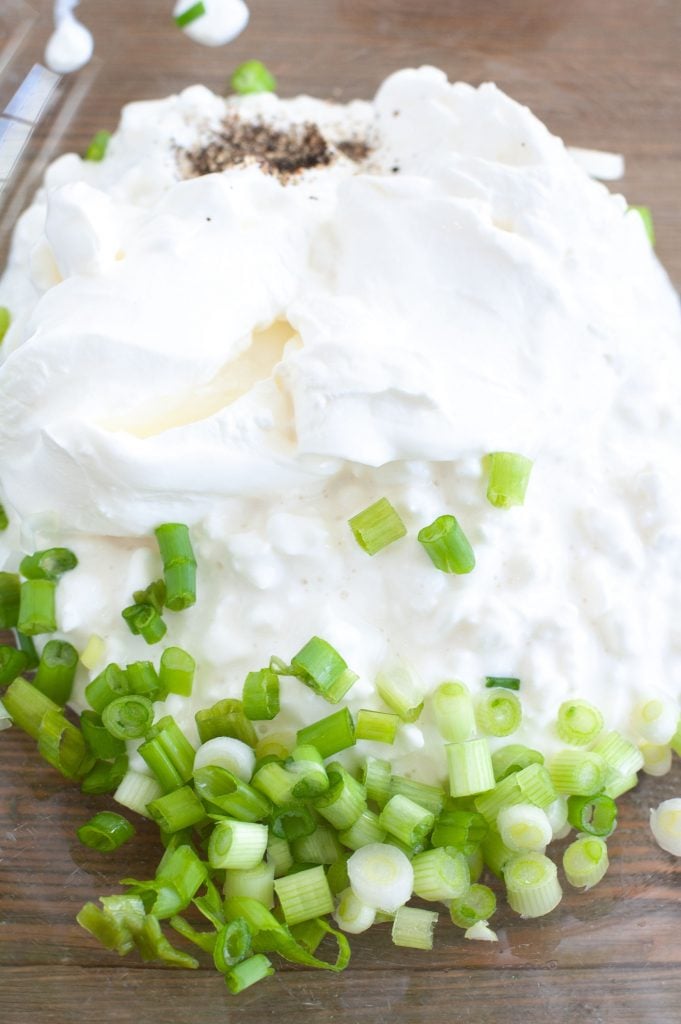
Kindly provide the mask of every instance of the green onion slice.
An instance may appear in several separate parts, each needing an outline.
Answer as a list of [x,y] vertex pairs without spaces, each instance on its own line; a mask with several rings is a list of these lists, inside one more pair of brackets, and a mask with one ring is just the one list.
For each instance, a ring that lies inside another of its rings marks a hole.
[[174,20],[177,27],[183,28],[206,14],[206,9],[203,0],[198,0],[175,16]]
[[495,452],[488,455],[485,460],[489,474],[489,479],[487,491],[487,499],[494,507],[506,509],[515,506],[523,505],[533,464],[531,460],[521,455],[508,452]]
[[353,517],[348,521],[356,541],[363,550],[370,555],[374,555],[390,544],[406,535],[406,528],[398,513],[385,496]]
[[56,581],[65,573],[74,569],[79,564],[76,556],[70,549],[59,547],[36,552],[23,558],[20,565],[20,573],[27,579],[33,580],[44,579]]
[[605,794],[601,793],[593,796],[569,796],[568,801],[568,822],[580,832],[599,837],[607,837],[614,831],[617,825],[617,808],[614,800]]
[[109,852],[116,849],[132,838],[135,833],[134,826],[124,817],[114,812],[103,811],[98,813],[85,824],[76,829],[78,838],[83,845],[101,852]]
[[276,80],[263,63],[258,60],[248,60],[237,67],[231,78],[231,86],[236,94],[246,94],[264,92],[275,92],[277,85]]
[[152,702],[147,697],[131,694],[114,700],[105,707],[102,713],[102,721],[105,727],[115,738],[123,740],[137,739],[146,735],[152,725],[154,714]]
[[432,524],[419,530],[417,538],[426,551],[436,568],[446,573],[463,574],[471,573],[475,566],[475,557],[471,546],[454,515],[441,515]]

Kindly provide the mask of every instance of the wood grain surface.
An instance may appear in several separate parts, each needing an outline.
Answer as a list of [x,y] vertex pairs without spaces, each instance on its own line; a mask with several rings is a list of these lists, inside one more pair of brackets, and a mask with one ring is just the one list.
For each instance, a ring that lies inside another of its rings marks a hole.
[[[647,828],[648,808],[681,791],[680,766],[662,780],[645,779],[636,794],[624,799],[621,825],[610,843],[612,867],[604,882],[591,894],[569,893],[557,912],[538,922],[523,922],[505,909],[498,915],[499,945],[467,942],[442,918],[433,955],[392,948],[386,926],[354,939],[351,969],[339,978],[290,968],[234,1001],[206,964],[200,971],[175,973],[103,952],[73,922],[81,903],[112,890],[134,863],[134,874],[152,873],[159,854],[153,829],[143,822],[133,843],[108,857],[79,846],[73,831],[96,810],[108,806],[107,798],[85,798],[37,760],[30,740],[13,730],[0,738],[0,1023],[5,1024],[144,1021],[148,1024],[251,1024],[309,1015],[333,1024],[391,1021],[395,1024],[448,1020],[473,1024],[545,1022],[570,1018],[612,1024],[667,1023],[681,1018],[681,874],[677,862],[656,847]],[[404,65],[437,64],[453,77],[476,82],[492,79],[535,111],[571,144],[622,151],[627,159],[627,177],[620,186],[632,202],[650,204],[657,224],[659,253],[677,284],[681,284],[681,240],[678,185],[681,174],[681,8],[677,0],[576,0],[568,4],[503,0],[408,2],[404,0],[253,0],[251,27],[226,49],[206,50],[190,42],[167,21],[171,0],[119,0],[113,3],[82,0],[82,17],[95,31],[98,58],[90,69],[62,84],[62,110],[69,104],[67,118],[52,114],[34,135],[24,185],[13,201],[23,203],[45,159],[57,152],[82,148],[95,129],[112,126],[123,102],[162,95],[198,80],[223,91],[231,68],[246,57],[260,56],[278,76],[283,94],[306,92],[339,99],[370,95],[387,73]],[[33,0],[36,17],[21,50],[25,59],[38,59],[49,31],[49,2]],[[19,79],[16,59],[0,86],[11,90]],[[18,0],[2,0],[6,8],[23,7]]]

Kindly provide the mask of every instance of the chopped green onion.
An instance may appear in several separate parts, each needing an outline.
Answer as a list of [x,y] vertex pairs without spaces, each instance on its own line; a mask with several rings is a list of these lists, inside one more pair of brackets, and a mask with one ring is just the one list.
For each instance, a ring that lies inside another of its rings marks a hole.
[[254,788],[228,770],[217,766],[208,765],[194,771],[194,785],[197,793],[211,811],[216,811],[242,821],[253,822],[260,821],[269,815],[271,808],[269,800]]
[[183,524],[169,523],[158,527],[155,531],[163,565],[166,588],[166,607],[173,611],[182,611],[196,602],[196,561],[192,547],[187,526]]
[[278,674],[267,668],[248,674],[244,683],[242,696],[244,713],[249,720],[273,720],[280,711],[280,691]]
[[193,685],[195,669],[195,661],[189,653],[178,647],[169,647],[164,650],[160,660],[159,678],[161,688],[165,694],[172,693],[187,697],[191,696]]
[[99,130],[92,138],[86,150],[84,159],[89,161],[100,162],[104,159],[107,151],[111,136],[110,132],[103,130]]
[[463,682],[456,681],[442,683],[434,692],[432,696],[432,701],[436,725],[441,736],[448,742],[461,742],[474,738],[476,733],[475,713],[473,703],[468,689]]
[[661,848],[675,856],[681,856],[681,799],[673,798],[663,801],[656,809],[651,809],[650,816],[650,827],[656,841]]
[[602,838],[587,835],[579,838],[568,846],[563,855],[563,868],[569,884],[575,887],[589,889],[598,883],[604,876],[609,866],[609,862],[606,843]]
[[493,891],[487,886],[473,883],[465,894],[452,900],[449,908],[452,922],[459,927],[467,929],[482,921],[488,921],[493,915],[496,909],[496,897]]
[[543,809],[553,802],[557,795],[549,773],[543,765],[532,763],[525,768],[504,778],[493,789],[478,796],[475,801],[476,809],[490,825],[495,823],[500,810],[504,807],[520,803],[530,803]]
[[671,749],[679,756],[681,756],[681,718],[679,718],[675,732],[670,742]]
[[0,572],[0,629],[17,627],[20,607],[21,589],[18,575],[6,572]]
[[366,809],[366,794],[363,786],[348,773],[342,765],[337,762],[332,762],[326,767],[330,785],[327,791],[315,799],[313,804],[315,809],[338,830],[348,830]]
[[655,777],[660,777],[666,774],[671,770],[672,764],[672,750],[670,746],[646,743],[642,743],[639,748],[644,759],[643,771],[648,775]]
[[333,896],[329,887],[322,865],[309,868],[275,880],[274,885],[275,891],[280,902],[286,923],[290,926],[331,913],[334,908]]
[[552,829],[553,839],[562,838],[569,833],[570,827],[568,820],[568,808],[567,797],[560,795],[550,804],[544,809]]
[[446,797],[444,790],[440,787],[422,783],[402,776],[393,775],[390,780],[389,797],[399,794],[408,798],[436,816],[441,813],[445,805]]
[[88,671],[92,671],[99,663],[103,658],[105,651],[105,645],[103,639],[94,633],[89,639],[80,656],[81,663]]
[[297,742],[298,746],[307,745],[315,747],[323,758],[329,757],[336,753],[355,745],[356,737],[354,722],[348,709],[345,707],[314,723],[299,730],[297,734]]
[[[9,519],[4,505],[0,502],[0,532],[4,532],[8,528],[9,524]],[[2,307],[0,307],[0,319],[1,317],[1,313]],[[0,345],[2,341],[0,337]]]
[[514,773],[518,772],[532,764],[544,764],[544,757],[540,752],[520,744],[510,744],[492,752],[492,763],[496,781],[499,782]]
[[208,847],[208,859],[211,867],[222,869],[243,869],[254,868],[261,862],[267,848],[268,834],[267,826],[259,823],[225,820],[221,820],[216,825],[211,834]]
[[275,868],[273,863],[263,861],[253,867],[246,869],[226,869],[223,891],[226,898],[247,897],[255,899],[270,910],[274,904],[274,884]]
[[0,306],[0,345],[2,344],[11,324],[12,317],[8,308],[4,306]]
[[265,92],[275,92],[277,85],[276,80],[263,63],[257,60],[248,60],[237,67],[231,78],[231,85],[234,91],[239,94],[245,94]]
[[206,9],[203,0],[199,0],[186,8],[173,18],[177,27],[183,28],[206,14]]
[[80,727],[88,747],[96,758],[106,760],[115,758],[126,752],[125,744],[122,739],[116,738],[105,728],[99,715],[95,711],[86,710],[81,713],[80,720]]
[[564,750],[556,754],[550,762],[548,768],[551,779],[557,791],[564,794],[590,796],[602,790],[606,780],[606,768],[603,758],[596,752]]
[[651,246],[655,246],[656,239],[655,234],[654,224],[650,208],[644,205],[634,205],[628,206],[627,211],[635,211],[640,217],[643,222],[646,234]]
[[214,963],[217,970],[221,973],[225,974],[235,965],[246,959],[251,950],[251,944],[252,938],[250,928],[242,918],[236,918],[221,928],[216,937],[213,952]]
[[81,784],[81,791],[86,794],[95,795],[110,793],[117,789],[128,771],[128,760],[127,755],[121,754],[113,762],[105,761],[97,761],[94,766],[84,777]]
[[347,868],[347,864],[350,854],[343,850],[343,855],[327,867],[327,880],[334,896],[341,893],[350,886]]
[[412,669],[404,663],[397,663],[388,670],[380,671],[376,678],[376,688],[380,697],[405,722],[412,723],[418,719],[423,708],[425,686]]
[[470,871],[465,857],[460,851],[449,851],[440,847],[417,854],[411,861],[414,875],[413,891],[416,896],[428,901],[447,901],[462,896],[470,888]]
[[345,932],[352,934],[358,934],[364,932],[374,924],[376,917],[376,911],[362,903],[357,897],[351,888],[347,888],[340,893],[333,915],[339,927]]
[[152,662],[148,661],[138,661],[126,665],[125,671],[127,676],[130,693],[146,697],[153,701],[159,699],[167,694],[163,693],[158,674]]
[[470,573],[475,566],[475,557],[470,544],[454,515],[441,515],[432,524],[419,530],[417,538],[426,551],[436,568],[446,573],[465,574]]
[[341,842],[353,851],[371,843],[382,843],[386,837],[386,832],[380,823],[379,816],[370,810],[365,810],[349,828],[341,832],[338,837]]
[[157,721],[148,732],[146,742],[139,747],[138,751],[157,777],[166,792],[172,791],[191,780],[194,760],[194,749],[171,715],[165,716]]
[[117,739],[126,740],[138,739],[146,735],[152,725],[154,714],[152,702],[146,697],[135,694],[131,694],[116,699],[105,707],[102,713],[102,721],[106,729]]
[[450,743],[445,746],[448,766],[451,795],[456,798],[485,792],[492,789],[495,784],[491,756],[487,739],[481,738],[455,743]]
[[151,915],[146,915],[142,927],[135,935],[135,944],[143,960],[147,961],[156,960],[181,968],[197,969],[200,965],[196,959],[174,948],[163,933],[158,919]]
[[658,697],[640,703],[635,709],[632,723],[637,735],[649,743],[659,745],[666,745],[671,741],[675,733],[679,719],[679,709],[678,702],[667,697]]
[[432,847],[450,847],[468,853],[484,839],[489,830],[487,823],[481,814],[473,811],[446,808],[437,818],[431,837]]
[[[93,765],[93,758],[88,750],[81,731],[66,719],[60,707],[58,710],[48,710],[41,719],[37,739],[39,752],[46,761],[66,778],[73,779],[79,778],[86,774]],[[7,694],[5,694],[5,704],[7,704]]]
[[[124,955],[134,949],[134,941],[130,930],[122,923],[99,909],[95,904],[88,902],[82,908],[76,917],[77,923],[87,931],[107,949],[114,950],[120,955]],[[142,919],[144,916],[144,912],[142,907]]]
[[291,659],[291,670],[300,680],[331,703],[338,703],[345,695],[358,678],[357,674],[351,671],[342,657],[329,643],[320,637],[315,636]]
[[304,806],[297,807],[293,806],[274,810],[271,821],[271,829],[275,836],[286,839],[290,843],[312,834],[316,827],[316,820],[308,808]]
[[365,740],[390,744],[394,744],[400,719],[398,715],[364,709],[360,709],[357,715],[356,736],[358,740]]
[[534,918],[543,916],[553,910],[562,899],[562,891],[557,876],[556,865],[543,854],[536,852],[526,852],[515,856],[504,866],[504,878],[510,907],[525,918]]
[[351,518],[348,522],[356,541],[363,550],[370,555],[374,555],[387,546],[406,535],[407,531],[405,525],[397,512],[385,496]]
[[83,845],[101,852],[109,852],[118,848],[135,835],[134,826],[124,817],[114,812],[103,811],[98,813],[85,824],[77,829],[77,837]]
[[348,877],[353,891],[363,903],[375,909],[388,913],[392,913],[409,900],[413,889],[414,875],[412,866],[405,854],[394,846],[384,843],[364,846],[352,854],[347,863]]
[[286,764],[286,770],[297,779],[291,791],[293,799],[311,799],[326,791],[329,786],[328,776],[323,764],[323,759],[317,748],[311,745],[300,745],[295,748]]
[[551,841],[553,837],[553,830],[545,811],[531,804],[525,803],[519,803],[502,808],[498,815],[497,826],[503,842],[507,847],[515,852],[536,851],[543,853],[546,847]]
[[161,796],[162,792],[161,787],[156,779],[133,770],[129,770],[122,780],[114,794],[114,800],[123,806],[146,817],[151,817],[148,808],[149,804]]
[[285,840],[274,836],[270,834],[268,838],[267,853],[267,862],[273,866],[275,878],[288,873],[293,865],[293,857],[288,842]]
[[603,717],[600,711],[592,704],[584,700],[574,699],[562,703],[558,711],[557,728],[558,735],[563,742],[578,746],[586,746],[594,740],[603,728]]
[[24,672],[28,667],[28,656],[22,651],[13,646],[7,645],[0,645],[0,686],[4,686],[10,683]]
[[499,878],[503,878],[503,872],[505,865],[516,855],[503,842],[498,832],[494,829],[490,829],[489,833],[483,841],[481,846],[485,864],[493,874]]
[[214,950],[217,936],[217,932],[213,931],[202,932],[196,929],[180,915],[173,915],[169,920],[169,925],[183,937],[196,945],[207,953],[212,955]]
[[391,937],[394,945],[430,951],[433,947],[433,933],[439,916],[437,912],[405,906],[400,906],[397,911],[393,920]]
[[476,708],[476,717],[480,730],[496,737],[505,737],[516,731],[520,725],[522,718],[522,709],[519,699],[513,692],[506,690],[499,692],[495,689],[481,695]]
[[302,836],[294,841],[291,846],[291,851],[296,863],[314,865],[318,864],[327,865],[334,864],[346,854],[339,841],[344,832],[338,838],[334,829],[327,825],[323,824],[315,827],[310,834]]
[[61,712],[61,708],[57,704],[22,677],[18,677],[9,686],[3,696],[3,702],[15,725],[34,739],[38,739],[41,721],[46,713],[53,712]]
[[154,581],[145,588],[133,592],[133,600],[136,605],[148,605],[152,607],[161,615],[165,606],[166,596],[166,587],[164,579],[159,579]]
[[20,564],[20,572],[26,579],[33,580],[44,579],[56,581],[66,572],[73,570],[79,564],[76,556],[70,549],[58,547],[36,552],[23,558]]
[[643,763],[643,757],[637,747],[618,732],[613,731],[599,737],[591,750],[602,757],[611,773],[621,776],[628,777],[641,770]]
[[390,788],[392,767],[389,761],[372,757],[368,757],[363,767],[362,781],[366,791],[367,798],[382,808],[390,797]]
[[580,832],[599,837],[607,837],[613,832],[617,824],[617,808],[614,800],[610,797],[601,793],[596,795],[588,796],[570,796],[568,800],[568,822]]
[[141,635],[148,645],[154,644],[160,641],[167,632],[167,628],[161,616],[153,606],[144,604],[134,604],[122,610],[122,616],[133,635]]
[[293,788],[297,781],[296,776],[287,771],[280,762],[273,760],[258,767],[251,781],[254,788],[267,796],[275,806],[285,806],[293,802]]
[[227,987],[232,994],[236,995],[267,977],[275,973],[270,960],[263,954],[257,954],[233,966],[224,976]]
[[57,630],[55,603],[55,597],[56,585],[54,581],[46,579],[30,579],[23,582],[20,587],[20,600],[17,624],[17,628],[28,637],[53,632]]
[[222,768],[232,773],[245,782],[251,779],[255,765],[255,755],[253,749],[247,744],[233,737],[219,736],[205,742],[197,750],[194,757],[194,772],[202,768],[210,766]]
[[116,664],[111,663],[85,687],[85,696],[92,708],[101,715],[107,705],[116,699],[130,692],[130,685],[127,673]]
[[280,732],[278,733],[271,733],[257,740],[255,747],[256,763],[264,763],[269,759],[275,759],[284,762],[289,756],[293,745],[291,732]]
[[150,815],[159,825],[163,831],[172,833],[199,823],[205,819],[205,811],[199,798],[189,786],[183,786],[153,800],[148,805],[147,809]]
[[515,506],[523,506],[527,488],[533,464],[532,460],[518,454],[507,452],[494,452],[486,456],[485,461],[489,474],[487,493],[487,499],[494,507],[506,509]]
[[231,736],[253,747],[257,744],[257,737],[254,727],[244,713],[243,705],[240,700],[227,698],[219,701],[210,708],[198,711],[195,716],[199,737],[202,743],[219,736]]
[[501,688],[513,691],[517,691],[520,689],[521,681],[518,677],[499,676],[485,676],[485,688]]

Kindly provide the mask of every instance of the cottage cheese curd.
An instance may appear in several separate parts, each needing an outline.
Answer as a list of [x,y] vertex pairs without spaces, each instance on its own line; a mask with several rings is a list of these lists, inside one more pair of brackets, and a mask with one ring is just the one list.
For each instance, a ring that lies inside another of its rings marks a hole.
[[[681,319],[676,295],[650,249],[640,217],[588,176],[538,119],[493,86],[449,85],[441,71],[424,68],[396,73],[384,83],[373,103],[329,104],[306,97],[283,101],[270,94],[223,100],[198,85],[165,100],[128,105],[103,164],[65,155],[48,169],[44,187],[19,222],[0,297],[15,315],[0,355],[0,477],[16,529],[3,539],[5,569],[17,566],[17,548],[58,542],[72,545],[81,563],[57,588],[60,628],[81,650],[94,632],[105,640],[103,664],[155,657],[158,650],[131,636],[119,615],[133,592],[161,574],[151,529],[165,520],[189,523],[199,565],[199,600],[186,613],[167,613],[167,641],[188,648],[199,663],[193,698],[170,697],[166,706],[190,732],[195,709],[240,692],[245,674],[275,654],[288,659],[313,633],[329,639],[361,677],[347,696],[350,708],[381,707],[372,682],[384,666],[406,661],[430,690],[445,679],[460,678],[477,691],[487,674],[520,676],[524,719],[513,739],[551,751],[559,745],[553,724],[558,706],[569,695],[598,703],[609,725],[637,738],[631,715],[644,694],[681,694],[681,524],[679,520],[681,421]],[[227,115],[281,127],[314,121],[330,145],[331,162],[281,180],[250,163],[184,181],[177,152],[201,145]],[[477,568],[465,578],[438,573],[415,538],[418,529],[446,511],[456,514],[476,551]],[[525,506],[502,512],[487,503],[482,456],[492,450],[517,451],[536,460]],[[399,768],[427,781],[445,776],[441,745],[428,704],[419,722],[402,728],[392,754]],[[355,543],[346,520],[384,494],[398,508],[409,536],[370,559]],[[283,680],[282,715],[268,727],[286,732],[329,712],[329,706],[294,680]],[[347,140],[365,140],[370,152],[352,160]],[[84,669],[74,703],[83,707]]]

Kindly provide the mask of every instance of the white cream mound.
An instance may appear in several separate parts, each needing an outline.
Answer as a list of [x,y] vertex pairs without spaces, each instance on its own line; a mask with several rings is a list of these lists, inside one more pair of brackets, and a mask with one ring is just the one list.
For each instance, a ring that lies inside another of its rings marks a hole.
[[[19,222],[0,298],[15,320],[0,352],[0,480],[16,528],[3,536],[5,568],[17,566],[20,522],[24,548],[69,543],[81,564],[58,585],[60,627],[81,650],[94,632],[105,639],[103,664],[157,657],[161,653],[130,634],[119,612],[162,569],[150,531],[164,520],[189,523],[199,564],[199,603],[186,613],[167,613],[167,642],[182,645],[198,660],[193,700],[169,699],[168,708],[189,728],[195,707],[240,694],[244,676],[276,654],[288,659],[315,633],[333,643],[360,677],[348,696],[350,708],[383,707],[373,689],[377,670],[401,658],[414,667],[428,689],[456,677],[477,691],[488,674],[520,677],[524,724],[511,739],[551,751],[558,743],[553,724],[560,701],[573,694],[599,704],[609,726],[632,733],[631,710],[648,695],[681,692],[681,321],[677,298],[649,245],[639,215],[587,175],[536,117],[492,86],[449,85],[441,71],[401,71],[385,81],[374,102],[336,106],[306,97],[283,101],[269,94],[225,101],[198,85],[166,100],[129,105],[101,165],[64,155],[47,172],[45,186]],[[177,150],[201,147],[227,115],[286,128],[313,121],[330,144],[331,162],[281,180],[253,163],[182,181]],[[416,539],[418,529],[446,511],[457,516],[475,551],[478,566],[465,578],[437,572]],[[482,457],[493,450],[517,451],[535,461],[525,507],[502,512],[487,503]],[[385,494],[403,516],[410,534],[372,559],[357,546],[346,520]],[[394,749],[374,747],[425,780],[444,776],[442,749],[428,707],[417,724],[402,729]],[[282,715],[267,728],[291,730],[333,710],[294,680],[285,680]],[[366,139],[371,152],[359,162],[343,155],[337,145]]]

